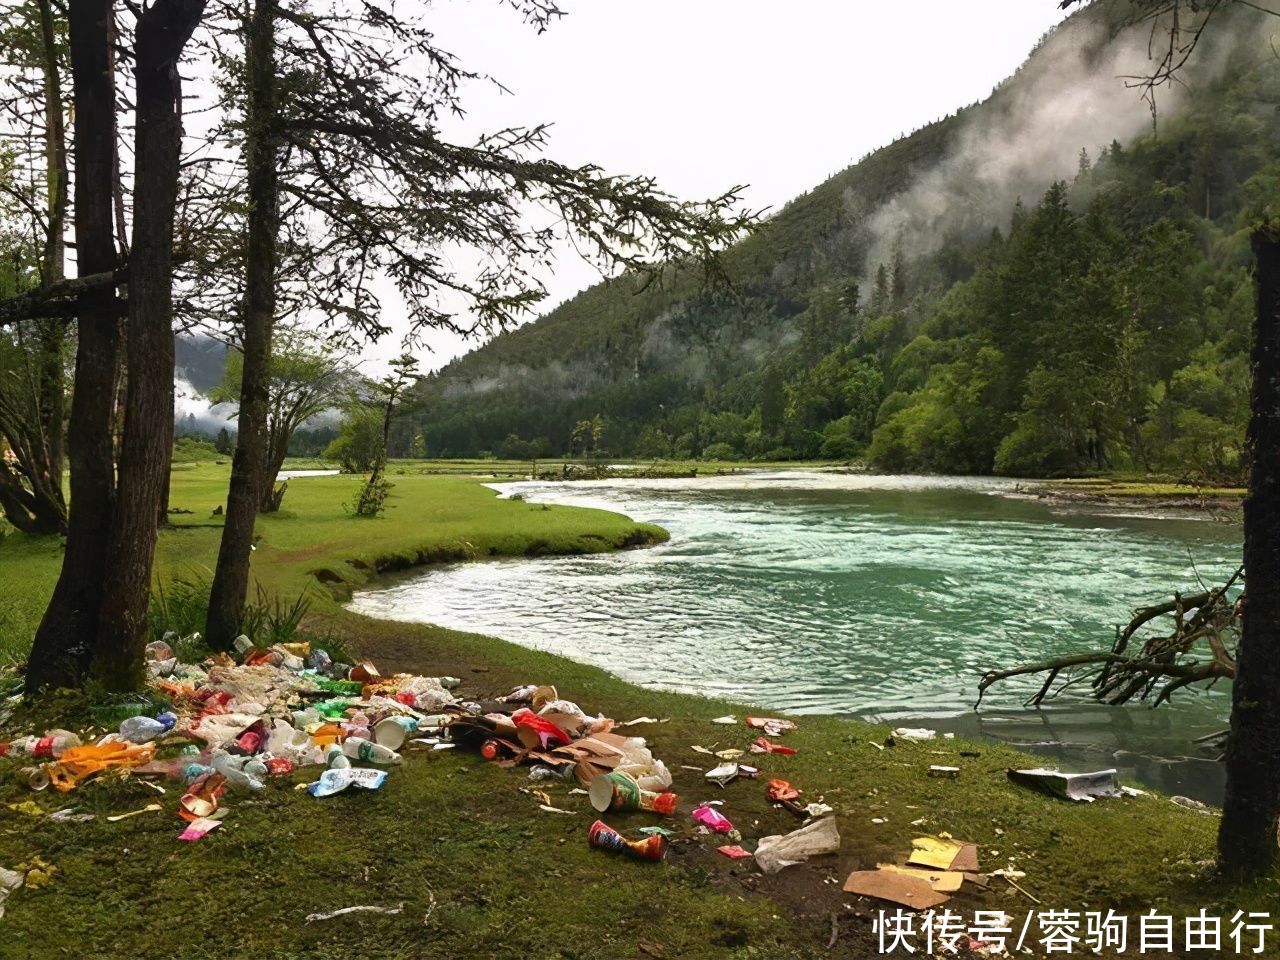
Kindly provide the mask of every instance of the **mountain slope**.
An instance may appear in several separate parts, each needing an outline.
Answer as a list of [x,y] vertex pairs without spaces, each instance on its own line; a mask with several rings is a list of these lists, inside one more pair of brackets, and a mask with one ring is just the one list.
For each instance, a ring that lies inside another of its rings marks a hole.
[[[1247,255],[1241,220],[1266,191],[1265,169],[1276,161],[1277,65],[1268,54],[1256,11],[1236,10],[1197,56],[1189,90],[1161,102],[1160,130],[1152,134],[1148,107],[1116,77],[1145,66],[1147,33],[1115,29],[1115,5],[1086,8],[1041,42],[1023,67],[989,97],[882,149],[789,204],[724,257],[733,292],[703,290],[695,277],[665,275],[661,287],[639,294],[633,277],[601,282],[527,326],[504,334],[426,380],[398,435],[423,433],[432,454],[563,452],[595,446],[616,455],[854,456],[867,448],[888,468],[1061,473],[1131,463],[1164,467],[1163,457],[1230,472],[1238,451],[1235,368]],[[990,421],[981,442],[959,453],[946,434],[968,429],[939,411],[963,405],[963,396]],[[1089,357],[1053,332],[1092,322],[1104,352]],[[1071,396],[1050,381],[1078,381],[1100,363],[1087,394]],[[1118,364],[1119,342],[1137,355],[1159,354],[1159,362]],[[1174,329],[1181,331],[1175,351],[1150,348]],[[1057,409],[1082,405],[1106,409],[1093,418]],[[998,458],[1002,443],[1021,429],[1017,448]],[[1070,268],[1046,273],[1039,267],[1055,259]],[[1056,178],[1067,185],[1040,201]],[[573,428],[599,417],[594,433]]]

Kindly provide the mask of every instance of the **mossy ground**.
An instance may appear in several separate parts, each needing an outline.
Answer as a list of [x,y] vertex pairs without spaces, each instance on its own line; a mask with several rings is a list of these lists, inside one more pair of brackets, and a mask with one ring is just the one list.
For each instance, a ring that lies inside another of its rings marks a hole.
[[1198,486],[1190,484],[1142,477],[1132,478],[1087,478],[1059,480],[1044,484],[1048,490],[1070,493],[1120,498],[1165,500],[1172,499],[1201,500],[1205,499],[1240,500],[1246,495],[1244,488],[1225,486]]
[[[761,758],[766,777],[780,776],[837,809],[843,851],[765,880],[746,862],[734,864],[713,852],[719,840],[693,835],[687,811],[700,800],[717,798],[748,840],[793,829],[797,821],[766,803],[763,781],[737,781],[722,792],[700,777],[710,759],[690,747],[746,747],[749,730],[709,723],[716,715],[749,713],[743,706],[634,686],[592,667],[476,634],[363,618],[343,610],[336,599],[381,568],[437,558],[605,549],[657,533],[614,514],[498,500],[472,478],[400,474],[386,519],[352,520],[341,511],[357,479],[312,478],[292,484],[283,515],[262,519],[254,574],[271,591],[314,593],[308,630],[337,635],[385,669],[460,675],[467,695],[488,697],[523,682],[551,683],[586,709],[624,721],[643,715],[671,720],[627,729],[646,738],[674,772],[682,810],[669,824],[680,834],[665,865],[634,863],[589,850],[584,837],[594,815],[567,785],[528,784],[522,770],[504,771],[462,751],[413,752],[378,793],[352,792],[321,800],[291,789],[310,778],[303,771],[254,798],[232,797],[226,825],[196,844],[180,843],[174,784],[163,798],[133,781],[98,781],[67,795],[31,794],[18,774],[21,761],[0,761],[0,865],[11,866],[37,855],[58,868],[51,884],[15,893],[0,924],[0,957],[390,957],[394,958],[859,957],[876,955],[868,917],[877,907],[838,892],[846,873],[904,854],[920,831],[944,831],[979,844],[984,869],[1014,861],[1043,909],[1157,911],[1178,915],[1272,908],[1280,885],[1229,891],[1211,877],[1216,818],[1183,810],[1157,795],[1073,806],[1014,787],[1004,778],[1005,767],[1037,762],[1004,747],[947,740],[877,750],[887,730],[835,717],[805,717],[786,739],[798,756]],[[209,515],[225,488],[225,468],[201,465],[175,473],[173,505],[194,511],[162,537],[162,575],[211,561],[218,531]],[[0,577],[28,592],[49,589],[58,553],[50,544],[11,538],[0,545]],[[996,878],[988,890],[962,894],[949,905],[962,912],[998,907],[1020,914],[1035,906]],[[99,815],[93,822],[59,824],[6,807],[32,798],[45,813],[69,805]],[[352,905],[401,905],[400,914],[362,913],[307,924],[306,915]],[[523,787],[543,788],[570,816],[542,812]],[[109,824],[104,815],[140,808],[158,799],[164,810]],[[962,767],[958,781],[928,778],[932,762]],[[621,828],[655,822],[648,814],[608,818]],[[15,716],[5,733],[21,729],[25,716]]]

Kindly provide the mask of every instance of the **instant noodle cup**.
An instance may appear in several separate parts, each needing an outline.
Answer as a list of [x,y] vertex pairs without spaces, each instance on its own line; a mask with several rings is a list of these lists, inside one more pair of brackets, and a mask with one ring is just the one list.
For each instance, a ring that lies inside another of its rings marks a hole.
[[614,771],[610,773],[600,775],[591,781],[588,790],[590,801],[594,809],[601,813],[609,811],[624,812],[640,809],[661,814],[674,814],[679,796],[672,792],[655,793],[641,789],[635,779],[625,772]]

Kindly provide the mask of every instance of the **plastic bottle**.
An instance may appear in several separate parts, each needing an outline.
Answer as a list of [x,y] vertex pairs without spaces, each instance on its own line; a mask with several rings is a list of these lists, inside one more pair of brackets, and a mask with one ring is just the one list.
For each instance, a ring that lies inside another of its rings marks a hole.
[[398,753],[371,740],[365,739],[347,739],[342,746],[343,751],[349,758],[387,765],[392,765],[402,763],[401,757]]
[[296,672],[304,669],[305,663],[303,659],[279,645],[270,648],[270,651],[280,656],[280,665],[288,670]]
[[309,736],[302,730],[297,729],[284,720],[277,717],[266,742],[266,751],[276,757],[283,757],[294,758],[308,747],[310,740]]
[[330,769],[344,769],[350,767],[350,761],[346,755],[341,745],[334,743],[327,748],[325,752],[325,760],[326,766]]
[[325,718],[314,708],[309,707],[302,710],[292,712],[293,727],[298,730],[305,730],[313,725],[321,724]]
[[[250,765],[244,762],[247,758],[234,758],[224,750],[218,749],[213,751],[211,762],[213,769],[224,776],[229,786],[233,788],[257,791],[264,789],[264,779],[252,776],[245,768]],[[250,761],[256,765],[254,769],[260,768],[265,779],[265,766],[259,761]]]
[[119,733],[122,739],[135,744],[143,744],[148,743],[167,733],[171,726],[155,718],[144,716],[129,717],[120,724]]
[[35,757],[50,758],[59,758],[66,750],[82,745],[80,738],[70,731],[55,729],[47,732],[44,737],[30,736],[11,742],[7,752],[21,752]]
[[253,758],[244,764],[242,770],[246,776],[255,779],[264,781],[268,775],[268,767],[261,759]]

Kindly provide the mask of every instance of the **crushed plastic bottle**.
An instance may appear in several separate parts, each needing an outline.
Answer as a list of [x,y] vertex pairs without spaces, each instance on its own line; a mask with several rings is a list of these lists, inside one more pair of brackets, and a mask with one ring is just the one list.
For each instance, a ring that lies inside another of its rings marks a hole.
[[[212,752],[210,763],[214,770],[225,777],[228,785],[233,788],[252,791],[261,791],[265,785],[266,767],[259,761],[253,761],[245,757],[236,757],[221,749],[216,749]],[[260,767],[261,777],[253,776],[251,772],[258,772]]]
[[151,742],[162,736],[172,729],[177,719],[173,713],[165,712],[155,718],[144,716],[129,717],[122,722],[119,729],[119,734],[122,739],[135,744],[143,744]]

